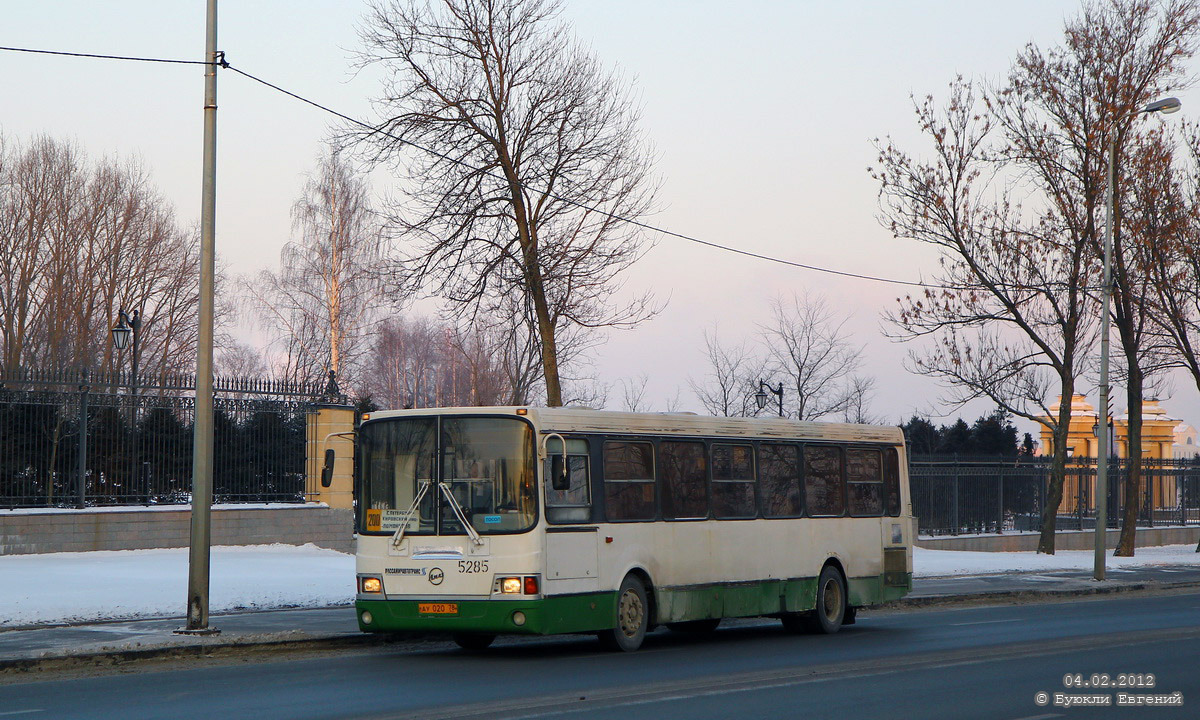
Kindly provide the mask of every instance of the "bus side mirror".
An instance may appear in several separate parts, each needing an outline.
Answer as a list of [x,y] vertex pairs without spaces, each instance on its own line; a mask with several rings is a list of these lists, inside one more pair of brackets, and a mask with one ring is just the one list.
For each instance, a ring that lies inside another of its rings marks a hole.
[[321,486],[327,488],[331,486],[335,459],[335,451],[331,448],[325,449],[324,459],[324,463],[321,474]]
[[553,490],[560,491],[570,490],[569,470],[563,456],[553,456],[551,464],[551,481]]

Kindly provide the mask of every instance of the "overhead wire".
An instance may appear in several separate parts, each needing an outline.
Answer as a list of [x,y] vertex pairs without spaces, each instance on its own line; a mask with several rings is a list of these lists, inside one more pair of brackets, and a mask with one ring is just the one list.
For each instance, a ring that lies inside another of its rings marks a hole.
[[[0,46],[0,51],[83,58],[189,65],[215,65],[232,71],[252,81],[374,133],[379,134],[443,160],[495,176],[493,172],[475,167],[466,162],[390,133],[382,126],[372,125],[261,78],[228,63],[223,52],[219,53],[216,61],[209,61],[72,52],[5,46]],[[652,232],[723,251],[786,266],[843,277],[895,285],[923,288],[929,290],[969,290],[973,288],[897,279],[839,270],[777,257],[701,239],[624,216],[546,191],[547,196],[590,212]]]
[[[784,259],[708,241],[646,223],[551,193],[544,193],[554,199],[597,214],[650,231],[712,248],[778,264],[845,277],[892,284],[935,289],[941,289],[945,286],[921,282],[892,279],[831,269]],[[379,126],[372,125],[281,87],[228,63],[225,68],[274,90],[377,134],[384,136],[446,161],[479,171],[480,169],[465,162],[399,137]],[[492,175],[492,171],[482,171]]]

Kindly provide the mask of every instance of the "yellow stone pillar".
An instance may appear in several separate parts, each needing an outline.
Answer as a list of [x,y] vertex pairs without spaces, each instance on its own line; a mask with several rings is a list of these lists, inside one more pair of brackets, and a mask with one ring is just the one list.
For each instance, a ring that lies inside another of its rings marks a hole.
[[[342,405],[322,405],[308,415],[306,493],[310,501],[325,503],[329,508],[353,508],[353,480],[354,446],[352,436],[330,436],[335,433],[348,433],[354,430],[355,413],[353,407]],[[335,460],[331,486],[322,488],[321,477],[326,447],[335,450]]]

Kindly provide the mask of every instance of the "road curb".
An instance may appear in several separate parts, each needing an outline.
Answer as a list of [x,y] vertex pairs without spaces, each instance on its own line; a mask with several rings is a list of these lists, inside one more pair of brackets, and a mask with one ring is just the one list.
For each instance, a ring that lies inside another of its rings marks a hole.
[[1052,599],[1146,591],[1195,588],[1200,586],[1200,581],[1191,581],[1172,583],[1150,582],[1123,583],[1118,585],[1072,588],[1068,589],[1052,589],[1002,590],[963,594],[954,594],[907,597],[877,607],[884,608],[914,608],[980,602],[1024,601],[1042,599]]
[[80,652],[67,650],[59,652],[50,651],[38,657],[0,659],[0,674],[58,670],[91,666],[111,665],[142,660],[168,658],[211,657],[234,654],[247,650],[265,650],[296,651],[395,644],[396,639],[385,636],[356,633],[279,637],[290,633],[274,633],[269,635],[243,635],[222,639],[218,637],[202,638],[197,641],[134,647],[104,648]]

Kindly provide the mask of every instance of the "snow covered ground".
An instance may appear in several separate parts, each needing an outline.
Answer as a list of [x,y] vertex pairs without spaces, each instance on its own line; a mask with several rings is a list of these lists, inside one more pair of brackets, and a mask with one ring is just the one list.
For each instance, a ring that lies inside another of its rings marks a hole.
[[[188,555],[186,548],[147,550],[0,556],[0,628],[40,624],[151,617],[183,616],[186,606]],[[269,609],[291,607],[318,607],[349,604],[353,601],[354,556],[313,546],[268,545],[243,547],[213,547],[211,555],[210,604],[213,613],[244,609]],[[916,549],[914,553],[915,576],[922,577],[1079,569],[1091,569],[1094,555],[1089,551],[1064,551],[1050,557],[1029,552],[996,553]],[[1135,558],[1108,558],[1109,568],[1154,565],[1198,565],[1200,558],[1193,545],[1138,549]]]
[[[0,627],[108,619],[181,616],[187,612],[188,549],[160,549],[0,556]],[[212,547],[210,558],[210,611],[216,613],[242,609],[314,607],[348,604],[354,600],[354,556],[313,546],[276,545]]]
[[[916,547],[914,551],[914,577],[925,577],[1067,570],[1091,570],[1094,566],[1094,551],[1059,551],[1054,555],[1040,555],[1034,552],[982,552],[933,550]],[[1196,553],[1196,545],[1188,545],[1137,548],[1133,558],[1113,557],[1111,548],[1107,554],[1107,568],[1138,567],[1160,565],[1200,565],[1200,554]]]

